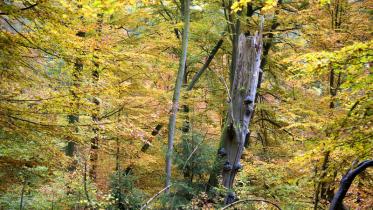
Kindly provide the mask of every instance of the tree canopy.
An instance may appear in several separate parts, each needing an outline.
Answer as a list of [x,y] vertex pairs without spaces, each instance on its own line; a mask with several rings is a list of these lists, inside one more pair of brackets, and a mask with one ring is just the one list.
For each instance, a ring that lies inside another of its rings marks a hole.
[[77,1],[57,0],[2,0],[0,7],[0,209],[217,209],[221,208],[258,209],[321,209],[334,208],[369,209],[373,204],[373,173],[369,160],[373,160],[373,80],[372,1],[366,0],[218,0],[81,0]]

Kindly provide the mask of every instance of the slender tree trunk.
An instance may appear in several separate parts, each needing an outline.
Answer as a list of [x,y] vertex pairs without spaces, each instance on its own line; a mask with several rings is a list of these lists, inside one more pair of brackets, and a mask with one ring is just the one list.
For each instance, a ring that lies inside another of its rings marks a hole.
[[[121,182],[123,172],[120,165],[120,158],[121,154],[120,153],[120,149],[121,145],[118,136],[116,139],[116,152],[115,156],[116,160],[116,165],[115,170],[117,177],[117,191],[115,197],[116,195],[116,202],[117,208],[121,210],[125,209],[124,204],[123,206],[122,191],[122,184],[121,186],[122,180]],[[120,121],[120,112],[118,112],[117,119],[117,123],[121,122]]]
[[[147,152],[147,151],[150,147],[151,143],[153,139],[151,138],[144,143],[140,151],[137,152],[135,156],[138,158],[140,158],[140,154],[143,153]],[[154,138],[158,135],[163,126],[163,124],[159,124],[152,130],[151,134],[153,137]],[[125,174],[127,174],[131,173],[134,165],[133,164],[129,164],[124,171],[125,171]]]
[[[320,201],[320,200],[324,200],[329,201],[332,199],[333,195],[332,181],[328,180],[325,180],[327,176],[328,170],[328,166],[330,161],[329,156],[330,158],[330,152],[332,151],[325,151],[320,175],[318,183],[317,182],[315,191],[314,200],[314,209],[316,210]],[[336,80],[335,82],[336,78],[335,72],[332,66],[330,67],[329,78],[329,92],[331,99],[329,106],[331,110],[335,108],[334,98],[337,94],[339,88],[341,84],[341,73],[339,73],[337,77],[337,82]],[[326,136],[330,136],[329,130],[326,134]]]
[[[69,101],[72,111],[67,117],[69,125],[70,124],[75,124],[79,122],[79,101],[80,99],[77,91],[79,90],[80,86],[81,75],[83,70],[83,63],[81,59],[80,58],[76,58],[75,60],[73,73],[72,74],[72,78],[73,82],[72,86],[69,91],[73,98]],[[75,154],[76,147],[76,143],[74,141],[68,140],[68,143],[66,148],[65,149],[65,154],[70,157],[73,158],[73,163],[68,166],[68,170],[71,172],[75,171],[77,162],[74,158]],[[82,31],[77,31],[76,36],[83,38],[84,38],[86,34]],[[78,128],[76,127],[74,132],[78,132]]]
[[[163,126],[162,124],[158,124],[153,130],[151,133],[152,136],[154,137],[158,135]],[[145,152],[149,149],[150,145],[150,144],[152,141],[152,139],[149,139],[149,140],[145,142],[141,149],[141,152]]]
[[[80,87],[80,80],[83,69],[83,64],[82,62],[78,57],[75,61],[73,75],[73,85],[70,91],[72,98],[70,102],[70,106],[72,109],[72,113],[68,116],[68,120],[69,124],[75,124],[79,122],[79,116],[78,112],[79,108],[79,100],[80,100],[77,92]],[[76,161],[74,158],[76,150],[76,144],[75,142],[70,140],[66,148],[66,155],[72,158],[73,158],[73,162],[68,168],[69,171],[72,172],[76,170]],[[78,128],[76,126],[75,130],[76,134],[78,132]],[[81,35],[79,36],[83,36],[85,35]]]
[[118,136],[116,139],[116,157],[115,155],[116,161],[116,165],[115,169],[117,173],[118,172],[120,171],[120,144]]
[[[99,123],[99,119],[98,116],[100,112],[100,101],[97,97],[93,97],[94,108],[91,115],[92,121],[97,125],[93,125],[92,132],[93,130],[94,136],[91,140],[90,155],[90,163],[89,176],[93,181],[97,181],[97,164],[98,160],[99,140],[99,128],[97,124]],[[93,84],[96,90],[98,88],[99,74],[100,64],[96,61],[98,60],[98,56],[94,54],[93,57],[94,68],[92,72],[92,76]],[[98,20],[97,22],[98,26],[96,30],[96,33],[97,31],[99,37],[100,37],[102,29],[103,18],[103,14],[101,13],[96,16],[98,16]],[[97,46],[94,52],[96,52],[100,49]]]
[[325,151],[324,153],[324,157],[321,169],[320,180],[317,182],[315,191],[314,204],[314,210],[317,210],[320,198],[322,198],[323,193],[325,190],[325,184],[326,184],[325,180],[324,180],[327,174],[327,169],[329,161],[330,151]]
[[[172,154],[174,141],[174,137],[176,122],[176,115],[178,110],[178,106],[180,95],[181,88],[183,80],[185,68],[187,54],[188,38],[189,34],[190,16],[190,0],[184,0],[184,25],[182,41],[182,51],[180,59],[178,72],[175,87],[173,96],[171,114],[170,114],[168,131],[169,129],[168,140],[168,148],[166,156],[166,186],[169,186],[171,182],[171,174]],[[166,190],[169,192],[169,189]]]
[[87,171],[88,173],[87,166],[87,162],[85,159],[84,164],[83,179],[83,183],[84,191],[86,198],[89,204],[88,204],[90,207],[91,203],[88,191],[87,182],[88,181],[87,178]]
[[27,184],[27,183],[26,179],[24,182],[23,180],[22,186],[20,200],[20,208],[18,209],[23,210],[24,204],[23,206],[24,200],[24,194],[25,188]]
[[[321,199],[329,201],[332,199],[333,195],[332,181],[328,180],[325,180],[326,175],[328,170],[328,162],[330,162],[329,155],[330,157],[330,151],[326,151],[324,154],[324,161],[322,164],[322,168],[320,176],[320,180],[315,191],[314,209],[316,209]],[[330,101],[329,107],[331,110],[335,108],[336,105],[334,99],[338,92],[338,90],[341,84],[341,73],[336,74],[333,67],[330,65],[329,78],[329,92],[331,100]],[[331,11],[331,28],[337,33],[339,32],[341,25],[342,21],[343,1],[336,0],[333,4],[333,8]],[[327,131],[326,136],[330,136],[329,130]]]

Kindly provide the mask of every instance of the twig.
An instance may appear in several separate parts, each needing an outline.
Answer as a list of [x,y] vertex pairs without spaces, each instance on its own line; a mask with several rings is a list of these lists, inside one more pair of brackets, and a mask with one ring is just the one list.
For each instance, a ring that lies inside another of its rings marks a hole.
[[207,133],[208,132],[206,132],[203,139],[194,149],[190,154],[186,161],[185,161],[182,171],[184,171],[188,162],[192,156],[197,150],[200,145],[202,144],[206,137]]
[[168,186],[164,188],[160,191],[157,193],[152,197],[142,206],[140,210],[143,210],[147,208],[147,207],[151,202],[152,201],[157,197],[163,192],[168,189],[173,185],[171,184],[169,185]]
[[209,69],[217,76],[221,83],[223,83],[227,93],[228,97],[228,100],[230,103],[231,99],[230,91],[226,82],[223,77],[219,75],[216,71],[210,68]]

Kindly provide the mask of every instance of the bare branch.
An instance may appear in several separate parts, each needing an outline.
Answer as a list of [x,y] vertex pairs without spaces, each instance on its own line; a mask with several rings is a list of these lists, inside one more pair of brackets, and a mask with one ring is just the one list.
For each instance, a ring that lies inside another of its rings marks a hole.
[[[19,11],[23,11],[34,8],[34,7],[38,5],[38,3],[34,3],[36,4],[33,4],[29,6],[19,9]],[[0,12],[0,15],[9,15],[9,13],[4,12]]]
[[167,186],[157,193],[152,197],[142,206],[140,210],[142,210],[146,209],[149,204],[163,192],[168,189],[173,185],[171,184]]

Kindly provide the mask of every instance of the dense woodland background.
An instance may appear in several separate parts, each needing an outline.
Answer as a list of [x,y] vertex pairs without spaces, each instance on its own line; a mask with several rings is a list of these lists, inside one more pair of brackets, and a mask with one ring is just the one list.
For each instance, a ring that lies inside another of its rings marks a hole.
[[[253,35],[260,30],[260,18],[264,18],[261,68],[263,72],[262,82],[257,94],[255,109],[250,125],[250,138],[243,153],[241,163],[243,167],[237,175],[234,184],[235,199],[252,200],[236,205],[240,209],[270,209],[276,206],[262,200],[274,203],[284,209],[327,209],[344,174],[353,169],[362,161],[373,159],[373,102],[372,98],[373,84],[372,68],[373,54],[372,28],[373,0],[192,0],[13,0],[0,0],[0,209],[140,209],[153,195],[164,189],[169,117],[175,110],[171,102],[179,66],[184,70],[177,118],[173,153],[168,153],[172,164],[171,187],[149,203],[148,207],[155,209],[210,209],[223,207],[227,189],[221,185],[219,156],[220,140],[225,127],[232,80],[232,57],[237,47],[234,43],[238,33]],[[344,205],[353,209],[371,209],[373,205],[373,172],[371,168],[358,174],[344,199]],[[182,63],[182,39],[188,33],[185,69]],[[190,29],[185,31],[185,21],[190,13]],[[190,11],[185,5],[190,2]]]

